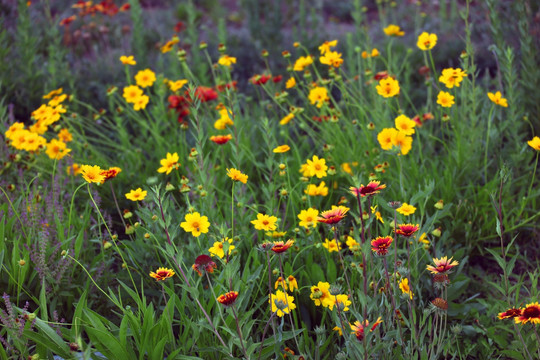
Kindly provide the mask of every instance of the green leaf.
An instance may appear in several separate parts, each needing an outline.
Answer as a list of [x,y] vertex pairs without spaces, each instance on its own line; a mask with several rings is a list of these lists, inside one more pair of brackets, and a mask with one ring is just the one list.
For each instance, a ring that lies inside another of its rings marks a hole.
[[127,359],[127,349],[121,345],[121,344],[110,332],[90,327],[85,327],[85,331],[96,348],[101,352],[108,358],[113,359]]

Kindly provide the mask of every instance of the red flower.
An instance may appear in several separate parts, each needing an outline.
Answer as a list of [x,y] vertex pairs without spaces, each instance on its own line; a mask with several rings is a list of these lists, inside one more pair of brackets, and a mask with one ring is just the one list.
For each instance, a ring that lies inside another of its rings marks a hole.
[[256,74],[258,75],[255,75],[249,79],[250,82],[255,85],[262,85],[272,78],[272,75],[268,74],[264,74],[262,75]]
[[186,29],[186,26],[184,22],[180,21],[179,22],[178,21],[174,27],[174,31],[177,33],[181,32]]
[[388,76],[388,72],[386,71],[380,71],[382,72],[378,72],[374,77],[374,79],[378,81],[382,79],[386,79]]
[[417,223],[416,225],[410,224],[399,224],[397,229],[395,231],[396,233],[405,237],[409,237],[419,230],[419,226]]
[[522,315],[522,310],[520,309],[515,308],[511,308],[504,312],[499,313],[498,315],[498,319],[505,319],[514,318]]
[[366,186],[362,185],[358,188],[350,187],[350,190],[353,195],[363,197],[376,194],[381,190],[386,188],[386,185],[380,185],[380,181],[370,181]]
[[372,240],[371,242],[372,250],[373,251],[378,255],[383,256],[387,254],[388,253],[388,249],[392,243],[394,239],[390,236],[385,236],[387,237],[376,237],[378,238]]
[[122,12],[130,10],[131,5],[128,3],[124,3],[119,9],[120,12]]
[[317,221],[320,222],[325,223],[330,225],[338,223],[344,218],[346,214],[349,210],[350,209],[344,206],[338,206],[332,205],[332,209],[330,210],[325,211],[321,212],[321,216],[317,217]]
[[228,292],[219,296],[218,295],[217,301],[226,307],[231,306],[234,304],[237,298],[238,294],[239,293],[235,291],[232,291]]
[[232,137],[229,133],[228,135],[224,135],[212,136],[211,135],[210,140],[219,145],[226,144],[230,139],[231,141]]
[[514,318],[516,324],[517,323],[525,324],[528,322],[535,324],[540,324],[540,305],[537,301],[536,303],[533,303],[527,304],[525,308],[521,309],[521,314],[518,316]]
[[283,77],[282,75],[278,75],[274,77],[273,76],[272,81],[275,83],[277,83],[281,81]]
[[271,250],[276,253],[282,253],[289,249],[294,243],[294,240],[290,239],[285,243],[282,241],[273,242],[273,246],[272,246]]
[[75,15],[73,15],[67,18],[62,19],[59,24],[61,26],[67,26],[77,18]]
[[198,276],[202,276],[202,274],[201,270],[205,271],[208,273],[213,273],[214,269],[218,268],[217,267],[216,263],[213,262],[210,256],[206,255],[201,255],[196,258],[195,262],[192,266],[192,268],[200,275]]
[[[200,86],[195,89],[195,95],[201,102],[205,102],[217,99],[218,97],[218,93],[213,89],[208,87],[202,86]],[[187,92],[186,90],[186,94],[189,94],[188,90]]]
[[216,86],[216,90],[220,92],[224,92],[226,88],[227,89],[237,90],[237,81],[233,81],[225,84],[220,84]]

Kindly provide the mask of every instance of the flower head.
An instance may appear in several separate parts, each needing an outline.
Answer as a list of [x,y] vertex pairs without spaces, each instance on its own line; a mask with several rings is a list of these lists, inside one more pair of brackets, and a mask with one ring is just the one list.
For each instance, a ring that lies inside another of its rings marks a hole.
[[413,293],[410,288],[408,278],[402,278],[399,284],[399,287],[404,294],[408,294],[411,300],[412,300],[413,296]]
[[73,140],[73,136],[72,135],[67,128],[62,128],[58,134],[58,138],[62,141],[66,143],[71,141]]
[[424,32],[419,35],[417,43],[418,48],[419,48],[424,51],[426,51],[432,49],[436,44],[438,39],[436,34],[430,34],[426,32]]
[[324,103],[329,100],[328,93],[327,89],[323,87],[315,87],[311,89],[309,93],[308,98],[311,104],[316,104],[317,108],[321,108]]
[[136,85],[129,85],[131,86],[124,87],[123,90],[123,96],[126,102],[131,103],[135,103],[143,94],[143,92],[141,88],[140,88]]
[[419,230],[419,226],[417,223],[416,225],[410,224],[399,224],[397,229],[395,229],[396,234],[397,234],[401,235],[405,237],[409,237],[411,236]]
[[119,59],[122,63],[122,64],[127,65],[136,65],[136,61],[134,60],[134,56],[127,56],[121,55]]
[[46,154],[48,155],[50,159],[54,159],[59,160],[66,156],[66,155],[72,150],[67,148],[66,144],[62,141],[54,139],[53,139],[48,143],[46,145],[47,149],[46,150]]
[[230,255],[232,251],[235,247],[236,246],[232,245],[233,240],[226,237],[220,241],[214,242],[213,246],[209,249],[209,253],[213,256],[217,256],[222,259],[225,255],[224,247],[225,243],[228,243],[228,255]]
[[395,97],[393,96],[399,95],[400,91],[399,82],[391,77],[386,77],[388,78],[381,79],[376,87],[378,94],[386,98],[391,97]]
[[148,69],[144,69],[146,70],[141,70],[135,75],[135,79],[138,86],[143,87],[141,88],[151,87],[156,80],[156,78],[155,74],[152,70]]
[[531,303],[526,305],[526,307],[521,309],[521,315],[518,316],[514,318],[515,322],[518,323],[525,324],[529,322],[535,324],[540,324],[540,304],[537,302],[533,303]]
[[441,91],[438,93],[437,100],[437,104],[442,105],[440,106],[449,108],[455,103],[454,100],[455,99],[453,95],[452,96],[449,92]]
[[304,191],[304,193],[310,196],[327,196],[328,194],[328,187],[327,187],[325,182],[323,181],[318,185],[312,184],[308,184],[307,188]]
[[339,206],[332,205],[332,209],[331,210],[323,211],[317,219],[317,221],[331,225],[334,224],[339,223],[346,215],[346,214],[350,209],[346,207],[341,205]]
[[277,217],[259,213],[257,215],[257,219],[251,221],[257,231],[258,230],[271,231],[276,230],[276,227]]
[[289,275],[287,278],[287,282],[289,286],[289,291],[292,292],[296,289],[297,291],[298,289],[298,285],[297,280],[293,275]]
[[175,92],[181,89],[184,85],[188,83],[188,80],[186,79],[179,79],[181,80],[172,81],[168,81],[168,85],[171,91],[174,92]]
[[217,297],[217,301],[221,304],[227,307],[232,306],[235,302],[238,296],[238,292],[234,291],[230,291]]
[[459,265],[458,261],[452,261],[452,258],[448,259],[447,260],[447,256],[444,257],[439,258],[441,259],[433,258],[433,260],[435,267],[429,265],[425,268],[433,274],[445,274],[449,272],[452,268],[458,265]]
[[293,245],[295,241],[291,239],[290,239],[285,242],[285,243],[282,241],[273,242],[273,245],[271,249],[273,252],[278,254],[281,253],[285,252],[287,250]]
[[311,208],[309,208],[305,210],[302,210],[298,216],[300,220],[299,226],[305,227],[307,229],[310,227],[316,227],[317,221],[317,219],[319,212],[317,209]]
[[288,89],[292,88],[296,85],[296,81],[294,77],[290,77],[286,82],[286,89]]
[[534,149],[538,151],[540,151],[540,138],[537,136],[536,136],[531,140],[526,143]]
[[394,36],[399,37],[404,36],[405,32],[401,30],[399,26],[392,24],[390,24],[390,25],[383,29],[384,33],[388,36]]
[[290,146],[285,144],[286,145],[281,145],[273,149],[273,152],[276,153],[284,153],[290,150]]
[[319,58],[321,64],[327,65],[331,67],[339,68],[342,64],[343,63],[342,54],[335,51],[329,51]]
[[503,107],[508,107],[508,103],[506,98],[503,98],[501,93],[502,92],[498,91],[494,94],[490,92],[487,93],[488,96],[491,101],[496,104]]
[[333,238],[332,240],[325,239],[324,243],[322,244],[324,248],[326,248],[330,253],[333,252],[339,252],[341,249],[341,245],[338,241],[337,245],[336,242]]
[[236,64],[237,59],[228,55],[224,54],[219,58],[218,63],[223,66],[229,67],[233,64]]
[[394,239],[390,236],[382,237],[379,236],[371,241],[372,251],[376,253],[378,255],[383,256],[387,254],[388,253],[388,249],[392,243]]
[[203,254],[197,257],[194,264],[192,265],[192,269],[196,271],[200,277],[201,275],[202,277],[202,271],[205,271],[207,273],[213,273],[214,271],[217,267],[216,263],[212,261],[211,257]]
[[272,312],[276,313],[277,317],[282,317],[286,314],[289,314],[291,310],[293,310],[297,307],[294,303],[294,297],[289,295],[281,290],[277,290],[275,295],[271,293],[269,302],[271,303]]
[[105,177],[103,181],[104,182],[111,179],[115,178],[122,170],[121,168],[117,167],[110,167],[109,169],[105,170],[103,170],[101,174]]
[[344,294],[340,294],[330,297],[333,301],[332,309],[334,305],[335,306],[339,308],[339,311],[341,311],[345,312],[349,310],[348,306],[352,303],[349,299],[348,295]]
[[171,269],[161,267],[156,270],[156,272],[150,272],[150,274],[149,274],[151,277],[156,279],[156,281],[162,281],[175,275],[175,272]]
[[522,315],[522,310],[517,308],[512,308],[498,314],[498,319],[502,320],[505,319],[509,319],[517,317]]
[[316,306],[321,306],[328,307],[332,302],[331,295],[329,291],[330,285],[328,282],[318,282],[317,285],[311,287],[311,292],[310,297],[314,302]]
[[361,186],[357,188],[351,187],[349,189],[352,194],[358,197],[358,196],[362,197],[374,195],[378,193],[382,190],[386,188],[385,184],[380,185],[380,181],[371,181],[365,186],[362,184]]
[[331,51],[331,48],[337,46],[338,41],[337,40],[333,40],[331,41],[326,41],[318,47],[319,50],[321,55],[323,55]]
[[220,145],[225,144],[230,140],[232,139],[232,135],[229,134],[225,135],[211,136],[210,139],[212,141],[215,143]]
[[144,200],[147,195],[147,191],[144,190],[144,191],[140,188],[136,188],[138,189],[132,190],[128,193],[125,194],[125,196],[128,200],[135,201],[140,201]]
[[416,123],[408,117],[404,115],[399,115],[395,120],[395,126],[398,131],[403,133],[405,135],[411,135],[415,133],[415,127]]
[[408,216],[412,214],[416,211],[416,207],[413,206],[406,203],[403,203],[400,207],[396,209],[397,212],[403,215]]
[[311,160],[307,159],[307,166],[306,168],[309,173],[309,177],[317,176],[317,178],[321,178],[327,176],[327,172],[328,166],[326,165],[326,161],[324,158],[320,158],[316,155],[313,155],[312,159]]
[[[355,323],[354,324],[350,324],[350,327],[352,331],[355,335],[358,340],[361,341],[364,339],[365,334],[365,330],[369,325],[369,321],[366,319],[363,324],[359,321],[355,321]],[[370,331],[371,332],[375,330],[379,324],[383,322],[380,317],[379,317],[375,323],[371,326]]]
[[82,165],[81,168],[81,173],[84,179],[89,183],[102,183],[105,177],[102,173],[103,170],[98,166]]
[[178,154],[176,152],[172,154],[171,153],[167,153],[166,158],[160,160],[161,167],[157,170],[159,173],[163,173],[170,174],[173,169],[177,169],[180,167],[179,158]]
[[227,169],[227,176],[228,176],[234,181],[238,181],[244,184],[246,184],[248,179],[248,175],[244,174],[240,171],[234,168],[229,168],[231,169]]
[[179,225],[187,232],[191,232],[195,237],[199,237],[203,233],[208,233],[210,224],[207,216],[203,216],[198,212],[191,213],[187,213],[185,216],[185,221]]
[[394,128],[385,128],[377,135],[377,139],[380,145],[383,150],[391,150],[394,145],[395,139],[399,131]]
[[306,67],[307,67],[313,63],[313,58],[310,56],[304,56],[306,57],[301,57],[298,59],[296,61],[293,67],[293,70],[296,71],[304,71]]
[[462,69],[458,68],[447,68],[442,70],[441,76],[439,78],[439,82],[440,82],[444,83],[447,88],[460,87],[461,82],[467,75]]

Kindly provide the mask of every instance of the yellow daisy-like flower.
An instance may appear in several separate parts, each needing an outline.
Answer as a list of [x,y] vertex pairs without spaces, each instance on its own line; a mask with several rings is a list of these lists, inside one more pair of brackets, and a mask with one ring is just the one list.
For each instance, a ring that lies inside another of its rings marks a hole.
[[224,247],[225,243],[228,243],[228,255],[230,255],[232,251],[235,247],[236,246],[232,245],[233,240],[226,237],[220,241],[214,242],[213,246],[209,249],[209,253],[213,256],[217,256],[222,259],[225,255]]
[[314,155],[311,160],[307,159],[307,168],[309,172],[309,177],[317,176],[317,178],[321,178],[327,176],[327,172],[328,166],[326,165],[326,161],[323,157],[319,159],[317,155]]
[[47,94],[43,96],[43,99],[50,99],[54,97],[55,96],[62,94],[63,90],[63,88],[59,88],[51,91]]
[[66,144],[59,140],[53,139],[45,146],[47,147],[46,152],[50,159],[54,159],[59,160],[66,156],[66,155],[72,150],[67,148]]
[[294,113],[290,113],[288,114],[280,120],[279,124],[281,125],[285,125],[289,123],[294,117],[295,116]]
[[304,189],[304,193],[310,196],[327,196],[328,194],[328,188],[323,180],[318,186],[314,184],[309,184],[305,190]]
[[416,123],[408,117],[404,115],[399,115],[395,120],[395,126],[399,131],[404,133],[406,135],[411,135],[415,133],[415,127]]
[[452,261],[452,257],[449,259],[445,256],[439,259],[435,258],[433,258],[433,263],[434,261],[435,266],[427,265],[426,269],[432,273],[433,274],[445,274],[449,272],[454,267],[460,264],[457,260]]
[[287,282],[289,286],[289,291],[292,292],[296,289],[297,290],[299,289],[298,286],[297,280],[293,275],[289,275],[287,278]]
[[152,70],[148,69],[143,69],[145,70],[140,70],[135,76],[135,78],[137,85],[143,88],[150,87],[153,85],[156,80],[156,78],[155,74]]
[[272,312],[275,313],[278,317],[282,317],[286,314],[289,314],[291,310],[293,310],[297,307],[294,303],[294,297],[288,295],[284,292],[280,290],[277,290],[275,295],[271,293],[269,302],[271,303]]
[[310,56],[304,56],[306,57],[301,57],[298,59],[296,61],[293,67],[293,71],[304,71],[304,69],[313,63],[313,58]]
[[305,227],[307,229],[310,227],[316,227],[317,221],[318,223],[317,218],[319,214],[318,210],[313,208],[309,208],[305,210],[302,210],[298,216],[297,216],[300,220],[299,226]]
[[332,309],[334,305],[335,306],[338,307],[341,311],[345,312],[349,310],[348,306],[352,304],[352,303],[349,299],[348,295],[344,294],[339,294],[332,297],[333,302]]
[[341,245],[338,241],[338,245],[334,239],[330,240],[329,239],[325,239],[324,243],[321,245],[325,248],[331,253],[332,252],[339,252],[341,249]]
[[408,136],[403,132],[402,131],[398,131],[398,132],[395,137],[394,136],[393,142],[395,146],[399,147],[400,150],[402,155],[405,155],[411,150],[412,146],[412,141],[413,141],[412,137]]
[[229,67],[233,64],[236,64],[237,59],[234,57],[228,56],[230,55],[223,55],[221,56],[218,61],[219,64],[224,66]]
[[138,189],[132,190],[128,193],[125,194],[125,196],[128,200],[135,201],[140,201],[144,200],[147,195],[147,191],[140,188],[136,188]]
[[383,150],[391,150],[394,144],[394,141],[399,131],[393,128],[385,128],[377,135],[377,139],[380,145]]
[[181,89],[184,85],[188,83],[188,80],[184,79],[180,79],[180,80],[173,81],[169,81],[168,84],[169,87],[172,92],[175,92]]
[[160,49],[162,53],[166,53],[171,51],[174,45],[178,43],[180,41],[178,37],[177,36],[173,36],[171,40],[167,41]]
[[530,323],[535,324],[540,324],[540,304],[537,302],[525,305],[527,306],[521,309],[521,314],[514,318],[515,323],[519,323],[523,324]]
[[259,213],[257,215],[257,219],[251,221],[257,231],[258,230],[271,231],[276,230],[276,227],[277,217]]
[[390,25],[383,29],[384,33],[388,36],[395,36],[399,37],[404,36],[405,32],[401,30],[399,26],[392,24],[390,24]]
[[163,281],[175,275],[175,272],[171,269],[161,267],[156,270],[156,272],[150,272],[150,276],[158,281]]
[[175,170],[179,168],[180,166],[179,160],[179,156],[176,152],[172,154],[171,153],[167,153],[166,158],[160,160],[161,167],[157,170],[159,173],[163,173],[170,174],[173,169]]
[[58,134],[58,138],[62,141],[66,143],[72,141],[73,139],[72,135],[67,128],[62,128]]
[[386,98],[391,97],[393,97],[400,94],[400,87],[398,81],[390,77],[386,77],[388,78],[382,79],[380,80],[378,85],[376,87],[378,94]]
[[129,85],[131,86],[124,87],[123,90],[123,96],[126,102],[130,103],[134,103],[143,95],[143,91],[138,86],[134,85]]
[[311,104],[316,104],[317,108],[321,108],[324,103],[329,100],[328,93],[327,89],[323,87],[316,87],[312,89],[311,88],[308,98]]
[[317,285],[311,287],[311,292],[310,297],[314,302],[316,306],[320,306],[329,307],[331,303],[333,307],[333,302],[331,298],[332,296],[329,291],[330,285],[328,282],[318,282]]
[[408,294],[411,300],[412,300],[413,296],[413,293],[410,288],[408,278],[402,278],[399,284],[399,287],[404,294]]
[[53,97],[48,103],[48,106],[55,107],[59,105],[64,102],[67,98],[67,95],[65,94],[61,94],[63,95],[58,95]]
[[432,49],[436,44],[438,39],[436,34],[430,34],[426,32],[424,32],[419,35],[417,42],[417,45],[421,50],[426,51]]
[[343,63],[343,59],[341,58],[342,54],[334,51],[329,51],[319,58],[321,64],[327,65],[331,67],[339,68],[342,64]]
[[84,179],[89,183],[102,183],[105,177],[102,173],[103,170],[98,166],[84,165],[82,165],[80,171]]
[[534,149],[538,151],[540,151],[540,138],[538,136],[534,136],[532,140],[528,141],[527,140],[527,144],[533,148]]
[[284,153],[290,150],[290,146],[285,144],[286,145],[281,145],[273,149],[273,152],[276,153]]
[[403,203],[396,211],[403,215],[408,216],[412,214],[416,211],[416,207],[413,206],[406,203]]
[[437,104],[442,105],[440,106],[450,108],[455,103],[454,100],[454,96],[447,92],[441,91],[440,91],[437,97]]
[[289,78],[286,82],[286,88],[288,89],[292,88],[296,85],[296,81],[294,77]]
[[210,224],[207,216],[202,216],[197,212],[192,212],[194,213],[189,213],[185,215],[185,221],[179,225],[187,232],[191,232],[193,236],[198,237],[203,233],[208,233]]
[[245,174],[238,170],[234,168],[229,168],[231,169],[227,169],[227,176],[228,176],[234,181],[238,181],[244,184],[246,184],[248,179],[248,175]]
[[439,78],[439,82],[440,82],[444,83],[447,88],[460,87],[460,84],[462,81],[467,75],[462,69],[458,68],[454,69],[455,68],[447,68],[442,70],[441,76]]
[[318,47],[319,50],[321,55],[323,55],[331,51],[331,48],[337,46],[338,41],[337,40],[333,40],[331,41],[326,41]]
[[136,65],[136,61],[134,60],[134,56],[127,56],[121,55],[119,59],[122,63],[122,64],[127,65]]
[[133,106],[135,111],[144,110],[146,107],[149,101],[149,97],[147,95],[143,95],[141,96],[135,100]]
[[494,94],[490,92],[487,93],[488,96],[491,101],[496,104],[503,107],[508,107],[508,103],[506,98],[503,98],[501,93],[502,92],[498,91]]

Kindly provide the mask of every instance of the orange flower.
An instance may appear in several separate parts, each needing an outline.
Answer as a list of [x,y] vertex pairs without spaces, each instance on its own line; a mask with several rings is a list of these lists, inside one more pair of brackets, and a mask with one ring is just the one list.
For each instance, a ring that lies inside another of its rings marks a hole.
[[330,210],[325,211],[321,212],[321,216],[317,217],[317,221],[320,222],[325,223],[330,225],[338,223],[346,216],[346,214],[349,210],[350,209],[344,206],[338,206],[332,205],[332,209]]
[[199,276],[203,276],[201,270],[205,271],[208,273],[213,273],[217,266],[215,262],[213,262],[211,257],[207,255],[201,255],[196,258],[195,262],[192,266],[193,270],[197,272]]
[[[369,325],[369,321],[365,319],[364,323],[359,322],[361,321],[357,321],[353,324],[349,324],[352,331],[360,342],[364,339],[365,331],[365,330]],[[380,317],[379,317],[375,323],[371,326],[370,330],[371,332],[375,330],[379,324],[383,322]]]
[[370,181],[366,186],[362,185],[358,188],[350,187],[350,192],[354,195],[358,197],[359,196],[363,197],[373,195],[379,193],[379,191],[386,188],[386,184],[380,185],[380,181]]
[[392,243],[394,239],[390,236],[385,236],[387,237],[376,237],[378,238],[372,240],[371,242],[372,250],[373,251],[378,255],[383,256],[387,254],[388,253],[388,249]]
[[536,303],[533,303],[527,304],[525,308],[521,309],[521,314],[518,316],[514,318],[516,324],[517,323],[525,324],[528,322],[535,324],[540,324],[540,305],[537,301]]
[[405,237],[409,237],[419,230],[419,226],[417,223],[416,225],[410,224],[399,224],[397,229],[395,231],[396,233]]
[[115,177],[122,171],[121,168],[117,167],[111,167],[107,170],[103,170],[101,173],[101,175],[103,175],[105,177],[102,183]]
[[239,293],[235,291],[231,291],[229,292],[228,292],[219,296],[218,295],[217,301],[223,305],[227,307],[232,306],[235,302],[237,298],[238,294]]
[[433,261],[435,265],[435,267],[429,265],[425,268],[433,274],[444,274],[448,272],[454,267],[458,265],[459,265],[458,261],[452,261],[452,257],[448,260],[446,256],[444,257],[439,258],[441,259],[433,258]]
[[225,144],[230,140],[232,139],[232,135],[228,134],[229,135],[225,135],[211,136],[210,139],[212,141],[215,143],[220,145]]
[[514,318],[522,315],[522,310],[520,309],[515,308],[511,308],[504,312],[499,313],[498,315],[498,319],[502,320],[503,319],[507,319]]
[[295,241],[291,239],[290,239],[285,243],[282,241],[273,242],[273,247],[270,249],[275,253],[282,253],[289,249],[294,243]]
[[175,275],[175,272],[171,269],[161,267],[155,272],[150,272],[150,276],[156,279],[156,281],[162,281]]

